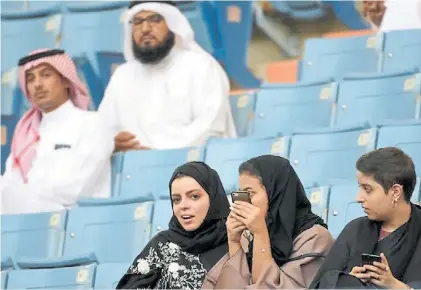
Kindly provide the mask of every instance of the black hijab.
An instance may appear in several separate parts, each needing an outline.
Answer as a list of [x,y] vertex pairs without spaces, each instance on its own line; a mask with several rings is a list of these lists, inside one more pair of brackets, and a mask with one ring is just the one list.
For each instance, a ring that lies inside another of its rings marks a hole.
[[200,254],[227,243],[226,219],[230,211],[230,206],[224,188],[217,172],[204,163],[200,162],[190,162],[178,167],[173,174],[169,184],[171,194],[171,186],[174,180],[181,176],[188,176],[195,179],[209,195],[210,204],[208,212],[202,225],[196,231],[186,231],[180,224],[174,214],[169,223],[169,229],[160,235],[180,246],[182,250],[194,254]]
[[[291,254],[294,239],[306,230],[317,224],[327,228],[327,226],[320,217],[312,213],[311,208],[311,204],[306,195],[302,184],[288,160],[278,156],[269,155],[265,155],[250,160],[240,167],[240,173],[249,166],[253,169],[252,175],[257,175],[260,177],[268,195],[268,211],[266,221],[269,233],[272,253],[273,258],[279,267],[288,262]],[[251,242],[249,246],[248,259],[251,268],[253,245]],[[314,256],[321,256],[318,252]]]

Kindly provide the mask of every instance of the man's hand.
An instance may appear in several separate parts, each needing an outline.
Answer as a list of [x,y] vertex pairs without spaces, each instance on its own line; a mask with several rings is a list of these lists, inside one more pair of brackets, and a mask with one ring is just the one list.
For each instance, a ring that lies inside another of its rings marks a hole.
[[136,140],[136,136],[132,133],[123,131],[117,134],[114,139],[115,143],[115,147],[114,152],[125,152],[131,150],[144,150],[151,149],[151,148],[144,146],[141,145],[139,141]]
[[380,27],[386,8],[384,4],[384,0],[375,0],[377,1],[369,0],[364,0],[363,3],[363,14],[365,18],[366,18],[378,27]]

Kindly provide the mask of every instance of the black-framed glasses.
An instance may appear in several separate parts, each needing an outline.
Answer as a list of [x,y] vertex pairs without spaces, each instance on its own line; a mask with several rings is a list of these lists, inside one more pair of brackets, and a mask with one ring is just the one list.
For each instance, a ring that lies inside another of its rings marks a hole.
[[164,19],[161,15],[157,14],[154,14],[144,18],[136,17],[132,19],[129,23],[134,27],[140,27],[144,21],[150,25],[156,25],[160,23]]

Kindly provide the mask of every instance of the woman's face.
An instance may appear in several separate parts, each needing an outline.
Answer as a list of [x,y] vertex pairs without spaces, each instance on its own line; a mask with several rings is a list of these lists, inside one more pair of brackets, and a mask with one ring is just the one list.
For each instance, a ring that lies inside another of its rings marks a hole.
[[248,192],[250,196],[252,204],[258,207],[261,211],[261,212],[265,213],[265,218],[268,210],[268,196],[265,188],[261,182],[259,178],[245,172],[240,174],[239,179],[240,190]]
[[193,231],[199,228],[206,217],[210,204],[209,195],[193,177],[186,176],[175,179],[171,185],[171,196],[173,207],[173,211],[175,216],[183,228],[187,231]]

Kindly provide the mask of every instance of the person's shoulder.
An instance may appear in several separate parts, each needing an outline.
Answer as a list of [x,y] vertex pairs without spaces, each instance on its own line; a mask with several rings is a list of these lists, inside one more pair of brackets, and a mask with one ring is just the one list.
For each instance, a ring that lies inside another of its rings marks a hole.
[[332,236],[328,229],[323,226],[316,224],[307,230],[303,232],[298,236],[294,242],[295,247],[300,247],[299,243],[303,249],[309,250],[315,252],[324,251],[330,248],[334,241]]
[[186,62],[190,64],[192,68],[197,67],[204,68],[209,67],[220,66],[220,65],[216,59],[211,55],[204,51],[196,50],[184,50],[183,53],[183,62]]
[[118,67],[116,67],[112,73],[112,75],[110,81],[117,79],[126,78],[128,74],[132,73],[136,68],[136,67],[140,65],[135,61],[130,61],[118,65]]

